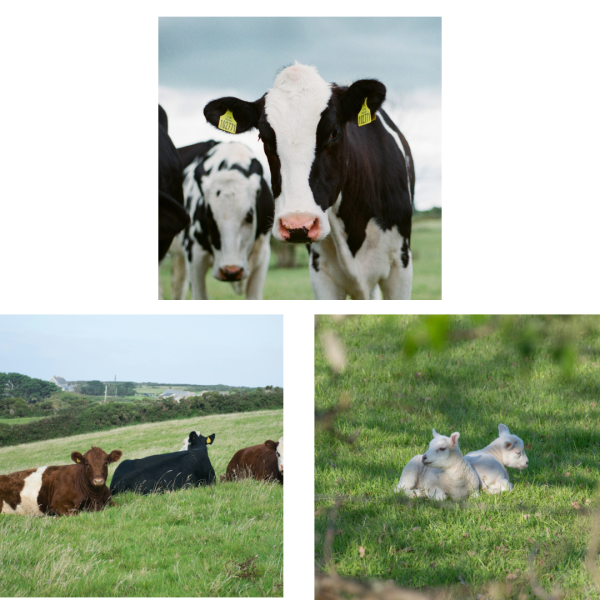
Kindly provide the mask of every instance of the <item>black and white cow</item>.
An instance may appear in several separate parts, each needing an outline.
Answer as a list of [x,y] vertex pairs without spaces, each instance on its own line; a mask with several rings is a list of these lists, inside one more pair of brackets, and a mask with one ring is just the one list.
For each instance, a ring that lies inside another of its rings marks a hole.
[[166,113],[159,104],[159,262],[164,258],[174,237],[188,225],[190,221],[189,217],[184,207],[182,184],[183,178],[181,160],[177,151],[168,134],[168,121]]
[[207,452],[207,446],[214,442],[215,434],[207,437],[202,436],[192,431],[189,438],[187,451],[170,453],[150,456],[143,458],[123,461],[116,469],[111,482],[110,491],[114,495],[128,491],[143,494],[172,491],[186,487],[192,487],[211,484],[215,482],[215,473]]
[[314,67],[296,64],[279,72],[271,89],[256,102],[247,102],[230,96],[213,100],[203,109],[207,120],[216,127],[231,113],[238,134],[257,127],[270,166],[275,208],[273,234],[279,241],[311,244],[310,277],[316,299],[344,299],[348,295],[356,299],[378,298],[381,290],[385,299],[410,299],[412,280],[412,263],[410,240],[415,177],[411,153],[407,141],[391,119],[380,107],[385,98],[386,87],[377,80],[359,80],[347,88],[325,82]]
[[[247,299],[261,299],[270,256],[270,239],[274,208],[273,196],[264,178],[262,166],[248,146],[237,142],[227,143],[209,141],[178,149],[184,168],[183,187],[186,207],[192,218],[191,224],[179,237],[181,252],[185,254],[188,274],[191,283],[192,299],[208,299],[204,277],[211,266],[213,276],[218,280],[230,282],[238,295],[245,294]],[[174,282],[174,299],[184,299],[187,292],[187,286]],[[170,251],[176,254],[176,243]]]

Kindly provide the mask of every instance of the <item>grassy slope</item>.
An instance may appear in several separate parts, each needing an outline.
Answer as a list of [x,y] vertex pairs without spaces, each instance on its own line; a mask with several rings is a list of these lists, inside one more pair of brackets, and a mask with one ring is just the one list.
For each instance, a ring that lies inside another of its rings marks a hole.
[[[144,497],[128,493],[114,498],[119,505],[98,513],[84,513],[72,518],[35,518],[0,514],[0,596],[281,596],[283,568],[283,486],[247,481]],[[220,415],[143,425],[0,449],[0,474],[47,464],[68,464],[73,450],[84,452],[93,444],[106,450],[121,449],[126,459],[179,450],[183,437],[193,430],[217,436],[208,451],[218,478],[237,449],[280,437],[282,433],[282,410]],[[109,472],[110,479],[117,465],[111,465]]]
[[0,418],[0,423],[5,424],[12,425],[16,425],[25,424],[45,418],[46,417],[16,417],[14,418]]
[[[441,219],[424,219],[413,222],[413,231],[411,243],[414,260],[413,299],[441,299]],[[276,257],[272,252],[270,267],[265,283],[263,298],[267,300],[272,299],[314,299],[310,284],[306,251],[303,247],[296,250],[299,267],[292,269],[280,269],[275,267]],[[212,299],[238,299],[230,285],[215,280],[210,274],[207,278],[208,295]],[[165,299],[171,299],[171,260],[168,256],[161,265],[160,274]]]
[[[385,317],[365,316],[335,322],[328,318],[320,320],[320,328],[338,331],[348,350],[348,367],[342,375],[333,376],[317,343],[315,365],[315,399],[317,411],[335,406],[342,393],[350,394],[350,408],[339,416],[331,433],[319,427],[316,433],[316,559],[323,559],[323,540],[332,499],[340,495],[346,498],[334,526],[333,562],[341,575],[395,580],[401,586],[423,588],[451,586],[455,595],[472,597],[489,592],[495,582],[511,585],[515,599],[520,592],[529,598],[532,592],[526,577],[529,557],[536,546],[535,573],[546,590],[556,585],[567,591],[567,598],[595,597],[582,561],[589,541],[590,509],[595,499],[600,467],[597,459],[600,386],[600,336],[598,324],[576,341],[582,357],[570,380],[553,361],[548,347],[529,362],[516,351],[514,342],[504,343],[499,332],[473,341],[454,342],[441,352],[419,351],[411,360],[403,357],[401,350],[407,325],[418,321],[416,317]],[[494,439],[501,421],[530,445],[528,469],[520,473],[510,469],[514,492],[496,496],[487,495],[459,503],[412,500],[392,492],[405,465],[411,457],[425,451],[431,438],[431,427],[446,435],[459,430],[462,453],[484,447]],[[356,431],[361,433],[352,445],[345,440]],[[365,549],[365,558],[360,558],[360,547]]]

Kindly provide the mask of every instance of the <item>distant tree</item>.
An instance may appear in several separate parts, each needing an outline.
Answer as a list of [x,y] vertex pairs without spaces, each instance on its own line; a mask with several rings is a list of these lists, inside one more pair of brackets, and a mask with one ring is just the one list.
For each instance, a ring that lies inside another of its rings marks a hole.
[[38,402],[48,397],[57,390],[57,386],[53,383],[21,374],[17,373],[0,373],[0,389],[3,396],[20,396],[28,403],[33,403]]
[[83,394],[97,396],[104,395],[105,388],[105,384],[97,380],[92,380],[81,386],[81,390]]

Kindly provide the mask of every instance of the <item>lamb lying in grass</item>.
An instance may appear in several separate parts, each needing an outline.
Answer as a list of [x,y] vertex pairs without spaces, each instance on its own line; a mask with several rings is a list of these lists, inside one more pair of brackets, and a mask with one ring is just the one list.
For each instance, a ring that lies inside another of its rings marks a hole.
[[395,488],[395,492],[403,491],[410,496],[428,496],[435,499],[443,499],[449,496],[454,500],[468,497],[472,493],[477,493],[481,483],[476,471],[464,458],[459,448],[458,441],[460,434],[456,432],[449,437],[438,434],[433,428],[433,438],[426,453],[412,458],[404,468],[399,482]]
[[512,491],[513,485],[509,479],[509,475],[505,466],[522,470],[528,466],[528,458],[525,453],[523,441],[517,435],[512,435],[506,425],[498,424],[499,437],[483,449],[469,453],[464,457],[475,469],[482,482],[482,488],[489,493],[495,494],[505,491]]

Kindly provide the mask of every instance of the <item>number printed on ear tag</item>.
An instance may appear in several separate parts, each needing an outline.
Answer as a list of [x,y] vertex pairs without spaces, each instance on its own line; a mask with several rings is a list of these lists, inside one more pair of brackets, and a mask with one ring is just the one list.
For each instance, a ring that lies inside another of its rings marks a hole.
[[367,98],[365,98],[364,102],[360,111],[358,115],[358,126],[362,126],[370,123],[375,120],[376,117],[371,115],[371,112],[367,105]]
[[219,121],[218,128],[225,131],[229,133],[236,134],[237,124],[235,120],[231,111],[227,110],[225,114],[221,116]]

